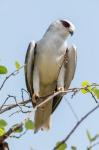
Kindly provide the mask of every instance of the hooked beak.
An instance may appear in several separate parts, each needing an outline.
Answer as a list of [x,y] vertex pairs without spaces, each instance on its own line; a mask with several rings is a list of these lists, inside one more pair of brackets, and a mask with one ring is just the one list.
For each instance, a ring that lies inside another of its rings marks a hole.
[[73,31],[69,31],[69,32],[71,36],[75,33]]

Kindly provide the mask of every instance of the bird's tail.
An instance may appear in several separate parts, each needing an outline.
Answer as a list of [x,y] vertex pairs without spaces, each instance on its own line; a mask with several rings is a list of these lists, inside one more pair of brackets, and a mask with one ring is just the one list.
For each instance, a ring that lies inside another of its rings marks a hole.
[[47,131],[50,127],[50,117],[52,110],[52,100],[50,100],[50,101],[41,106],[38,107],[35,113],[35,132],[36,132],[41,128],[43,130],[47,129]]

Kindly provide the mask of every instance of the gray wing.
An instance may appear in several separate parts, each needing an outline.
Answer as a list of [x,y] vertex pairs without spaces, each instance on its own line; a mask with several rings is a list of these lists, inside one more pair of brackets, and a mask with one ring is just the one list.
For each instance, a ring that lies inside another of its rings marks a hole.
[[[74,46],[70,47],[70,48],[66,50],[66,53],[68,57],[68,61],[65,65],[64,63],[65,71],[65,75],[64,84],[64,88],[65,90],[69,88],[70,85],[72,80],[73,80],[76,68],[77,60],[77,55],[76,48],[77,47]],[[61,95],[57,95],[59,96],[54,97],[52,109],[52,114],[57,107],[61,101],[61,100],[63,96]]]
[[26,53],[25,62],[25,76],[26,86],[29,93],[32,98],[33,92],[34,94],[33,87],[33,76],[34,62],[36,50],[36,45],[34,41],[32,42],[30,42]]
[[70,85],[72,80],[73,80],[76,68],[77,62],[77,53],[76,48],[77,47],[73,46],[68,49],[67,50],[68,62],[65,66],[65,82],[64,80],[65,84],[65,90],[69,88]]

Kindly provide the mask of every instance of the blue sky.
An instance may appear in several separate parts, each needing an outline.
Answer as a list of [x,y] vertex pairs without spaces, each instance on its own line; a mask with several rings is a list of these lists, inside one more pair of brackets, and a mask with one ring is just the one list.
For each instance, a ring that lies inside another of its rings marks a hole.
[[[41,1],[37,0],[36,1],[32,0],[14,0],[16,1],[10,0],[8,1],[4,0],[0,2],[0,63],[6,65],[11,73],[15,68],[14,63],[17,59],[23,65],[26,51],[29,41],[34,40],[36,41],[40,39],[51,22],[57,19],[64,18],[70,20],[76,26],[76,30],[74,36],[68,40],[70,44],[75,44],[77,48],[78,59],[77,63],[77,67],[75,77],[72,83],[71,87],[80,87],[82,80],[88,80],[91,82],[95,82],[99,83],[99,71],[98,67],[99,55],[99,21],[98,17],[99,11],[99,1],[97,0],[92,1],[88,0],[78,1],[80,0],[52,0],[48,1],[44,0]],[[19,140],[13,139],[9,139],[10,149],[15,150],[19,149],[24,150],[30,149],[32,147],[36,150],[50,150],[54,147],[56,142],[64,138],[73,126],[76,121],[64,98],[62,102],[52,117],[52,126],[49,132],[39,132],[35,136],[33,132],[30,132],[25,135]],[[79,150],[85,150],[88,143],[86,136],[86,130],[88,129],[94,134],[99,133],[98,116],[98,109],[94,114],[87,119],[77,130],[72,136],[68,142],[68,150],[69,150],[71,145],[76,145]],[[1,102],[5,99],[8,94],[15,95],[20,99],[20,89],[25,88],[25,84],[23,70],[21,73],[8,81],[0,94]],[[66,97],[70,102],[78,115],[79,118],[89,110],[96,105],[94,101],[89,94],[85,95],[79,94],[76,96],[72,100],[68,94]],[[10,126],[14,123],[19,122],[25,117],[21,113],[9,118],[7,113],[4,115],[0,116],[6,118]],[[98,150],[99,148],[97,147],[93,150]],[[2,77],[0,82],[2,84]]]

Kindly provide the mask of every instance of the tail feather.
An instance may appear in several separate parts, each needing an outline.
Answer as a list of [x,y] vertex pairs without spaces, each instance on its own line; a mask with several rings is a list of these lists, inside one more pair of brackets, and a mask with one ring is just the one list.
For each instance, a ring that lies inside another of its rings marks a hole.
[[52,117],[49,117],[43,125],[44,126],[40,129],[45,130],[51,129],[50,128],[50,118]]
[[43,129],[49,129],[50,127],[50,117],[52,110],[52,100],[50,100],[50,101],[46,103],[42,106],[38,107],[35,113],[35,132],[39,130],[40,128]]

